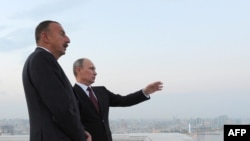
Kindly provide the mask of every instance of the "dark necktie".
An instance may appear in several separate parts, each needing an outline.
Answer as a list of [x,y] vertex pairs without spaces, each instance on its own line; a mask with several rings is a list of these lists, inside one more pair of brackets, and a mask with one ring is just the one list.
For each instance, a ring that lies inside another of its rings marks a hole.
[[89,92],[89,97],[92,102],[94,105],[98,113],[99,113],[99,108],[98,103],[95,96],[94,95],[92,90],[89,86],[87,89]]

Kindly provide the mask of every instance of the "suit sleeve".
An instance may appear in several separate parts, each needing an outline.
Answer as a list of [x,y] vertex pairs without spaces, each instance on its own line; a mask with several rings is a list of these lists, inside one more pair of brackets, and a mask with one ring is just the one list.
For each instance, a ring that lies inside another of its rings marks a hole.
[[133,93],[128,94],[124,96],[120,94],[116,94],[110,91],[104,87],[104,88],[106,92],[109,96],[110,106],[119,106],[123,107],[132,106],[147,100],[151,98],[147,98],[143,93],[142,90],[137,91]]
[[30,71],[31,80],[34,86],[37,90],[42,101],[52,114],[53,115],[53,119],[58,126],[60,128],[69,136],[71,137],[73,141],[85,141],[84,129],[81,124],[78,112],[78,108],[75,101],[73,92],[72,87],[69,83],[67,78],[57,62],[51,57],[44,54],[40,57],[35,57],[30,66],[33,70]]

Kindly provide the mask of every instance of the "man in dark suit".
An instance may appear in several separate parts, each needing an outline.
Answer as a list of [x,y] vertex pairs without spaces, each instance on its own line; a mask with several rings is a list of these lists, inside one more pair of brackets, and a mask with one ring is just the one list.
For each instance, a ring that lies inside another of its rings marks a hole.
[[[96,69],[93,63],[89,59],[85,58],[82,58],[75,61],[73,67],[73,71],[77,81],[73,88],[79,100],[80,111],[81,115],[81,120],[86,129],[92,136],[92,141],[112,141],[112,136],[111,131],[109,125],[109,107],[114,106],[119,107],[131,106],[139,103],[149,99],[149,94],[151,94],[162,89],[162,82],[158,81],[150,84],[143,89],[133,93],[123,96],[118,94],[114,94],[103,86],[95,87],[91,87],[95,80],[97,74],[95,70]],[[91,102],[91,96],[93,92],[97,102],[97,107],[95,107],[95,102]]]
[[91,141],[91,137],[85,130],[81,122],[78,104],[71,85],[63,70],[57,61],[60,56],[64,55],[70,39],[66,35],[61,25],[57,21],[42,21],[36,28],[35,36],[37,47],[33,53],[29,55],[25,63],[22,76],[23,80],[23,84],[28,108],[30,124],[30,141]]

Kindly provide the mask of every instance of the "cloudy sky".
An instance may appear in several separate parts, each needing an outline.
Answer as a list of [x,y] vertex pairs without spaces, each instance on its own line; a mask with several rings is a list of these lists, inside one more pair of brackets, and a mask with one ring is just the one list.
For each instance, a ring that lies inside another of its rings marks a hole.
[[72,72],[72,63],[77,59],[83,57],[90,58],[96,65],[98,74],[95,85],[104,85],[111,91],[124,95],[139,90],[151,82],[159,80],[165,84],[163,90],[152,95],[150,100],[135,106],[127,108],[111,108],[110,119],[123,118],[180,118],[213,117],[224,115],[234,118],[249,118],[250,94],[250,0],[211,0],[207,1],[197,0],[70,0],[45,0],[41,1],[25,0],[9,0],[1,3],[0,8],[0,67],[0,118],[28,118],[27,108],[21,78],[23,64],[30,53],[35,49],[34,30],[38,23],[48,19],[60,22],[71,41],[65,56],[60,57],[59,62],[68,76],[73,85],[75,81]]

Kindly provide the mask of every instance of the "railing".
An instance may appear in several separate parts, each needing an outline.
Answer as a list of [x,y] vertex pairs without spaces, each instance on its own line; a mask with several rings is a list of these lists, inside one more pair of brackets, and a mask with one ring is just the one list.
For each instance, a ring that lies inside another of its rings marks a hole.
[[138,136],[132,135],[134,136],[126,135],[113,135],[113,140],[116,141],[152,141],[152,139],[146,136]]

